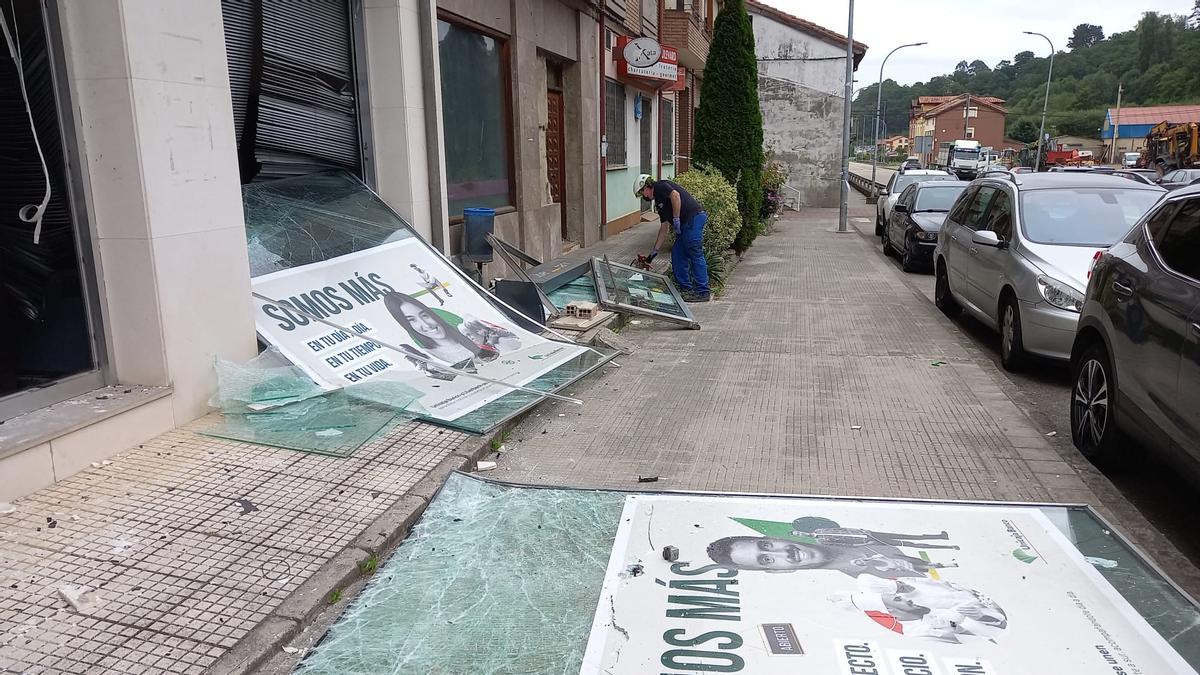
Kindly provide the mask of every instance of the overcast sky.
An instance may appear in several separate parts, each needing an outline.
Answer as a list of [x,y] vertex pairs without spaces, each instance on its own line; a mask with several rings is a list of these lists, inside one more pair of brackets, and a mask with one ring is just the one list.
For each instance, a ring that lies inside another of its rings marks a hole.
[[[1082,22],[1100,25],[1106,34],[1131,30],[1145,11],[1181,14],[1190,12],[1194,0],[1008,0],[977,2],[969,0],[855,0],[854,39],[868,45],[868,51],[857,72],[855,88],[878,81],[880,63],[889,51],[900,44],[926,41],[929,45],[901,50],[890,58],[883,76],[904,84],[925,81],[936,75],[951,72],[958,61],[979,59],[991,66],[1026,49],[1040,56],[1048,54],[1049,48],[1041,38],[1021,34],[1025,30],[1045,33],[1059,50],[1064,50],[1074,27]],[[843,34],[847,31],[848,0],[763,0],[765,3]]]

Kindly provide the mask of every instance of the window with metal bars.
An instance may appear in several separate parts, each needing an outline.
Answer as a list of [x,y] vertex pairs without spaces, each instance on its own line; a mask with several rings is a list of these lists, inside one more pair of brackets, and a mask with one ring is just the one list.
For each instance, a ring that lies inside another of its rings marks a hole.
[[670,162],[674,161],[675,136],[675,107],[674,102],[668,99],[663,99],[661,106],[661,155],[664,162]]
[[625,87],[620,83],[610,80],[606,80],[605,103],[605,130],[607,141],[606,161],[609,167],[627,165],[626,112],[626,94]]

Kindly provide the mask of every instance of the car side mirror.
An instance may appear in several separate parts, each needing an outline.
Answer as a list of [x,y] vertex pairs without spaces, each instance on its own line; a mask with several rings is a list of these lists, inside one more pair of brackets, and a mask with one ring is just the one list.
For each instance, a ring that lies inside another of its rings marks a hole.
[[1004,242],[999,237],[996,232],[989,230],[977,230],[972,236],[972,243],[978,245],[996,248],[1003,248]]
[[909,212],[909,208],[906,204],[902,204],[898,203],[893,208],[896,213],[901,213],[901,214]]

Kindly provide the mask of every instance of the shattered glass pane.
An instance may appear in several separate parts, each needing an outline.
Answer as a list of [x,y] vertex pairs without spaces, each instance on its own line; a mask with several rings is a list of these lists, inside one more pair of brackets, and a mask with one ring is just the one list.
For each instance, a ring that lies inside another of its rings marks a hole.
[[1134,608],[1189,664],[1200,669],[1200,611],[1168,581],[1148,566],[1130,546],[1108,529],[1088,509],[1076,507],[1045,507],[1041,509],[1097,570]]
[[[507,486],[453,473],[414,529],[295,672],[305,675],[343,675],[377,673],[532,673],[563,674],[579,672],[627,492]],[[1046,507],[1040,509],[1134,608],[1193,666],[1200,665],[1199,614],[1197,608],[1086,508]]]
[[215,368],[218,384],[217,391],[209,401],[209,405],[226,413],[246,413],[297,402],[325,393],[303,370],[290,364],[284,356],[272,347],[244,364],[240,364],[222,359],[216,359]]
[[599,301],[595,285],[590,274],[585,274],[571,281],[548,293],[551,300],[557,308],[564,309],[568,303],[578,301],[592,302],[594,303]]
[[272,272],[317,262],[415,236],[404,221],[360,181],[346,173],[336,171],[243,186],[243,197],[251,276],[255,277]]
[[[466,432],[480,434],[488,433],[504,422],[539,403],[543,398],[531,393],[520,391],[513,391],[469,413],[449,422],[419,415],[420,419]],[[523,386],[539,391],[555,393],[575,380],[585,376],[617,356],[617,351],[602,347],[595,347]]]
[[256,412],[241,414],[225,414],[200,431],[202,435],[268,446],[342,457],[349,456],[362,445],[377,436],[398,414],[395,409],[354,400],[342,390],[321,396]]
[[297,668],[297,673],[339,675],[378,673],[578,673],[624,500],[622,493],[509,487],[452,474],[414,530],[310,656]]

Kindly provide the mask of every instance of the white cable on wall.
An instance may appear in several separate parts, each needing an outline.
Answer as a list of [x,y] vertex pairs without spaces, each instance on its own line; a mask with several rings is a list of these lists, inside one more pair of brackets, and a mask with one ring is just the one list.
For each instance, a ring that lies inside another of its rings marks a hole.
[[24,222],[34,224],[33,243],[39,245],[43,217],[52,193],[49,171],[39,140],[25,84],[23,65],[19,50],[14,40],[3,11],[0,11],[0,24],[10,55],[15,63],[18,79],[35,144],[42,165],[45,182],[44,196],[40,204],[29,204],[22,207],[18,212],[18,218]]

